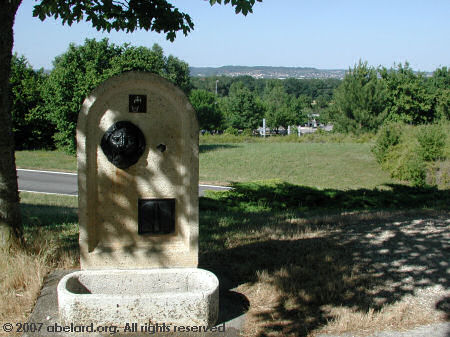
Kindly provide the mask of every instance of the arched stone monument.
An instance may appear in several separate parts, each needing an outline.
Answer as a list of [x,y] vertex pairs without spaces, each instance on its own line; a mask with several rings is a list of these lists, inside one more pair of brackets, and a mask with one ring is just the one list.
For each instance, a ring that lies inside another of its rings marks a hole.
[[195,113],[183,92],[168,81],[154,74],[138,72],[127,72],[109,79],[94,90],[84,102],[78,118],[77,145],[80,235],[79,239],[82,269],[176,267],[196,267],[198,260],[198,126]]
[[83,270],[66,275],[58,284],[58,308],[61,321],[86,326],[90,324],[103,325],[120,325],[127,321],[142,325],[153,323],[212,326],[218,317],[219,285],[217,277],[209,271],[196,268],[198,261],[198,126],[195,113],[183,92],[161,77],[150,73],[128,72],[109,79],[94,90],[84,102],[78,118],[77,143],[80,234],[79,238],[81,266]]

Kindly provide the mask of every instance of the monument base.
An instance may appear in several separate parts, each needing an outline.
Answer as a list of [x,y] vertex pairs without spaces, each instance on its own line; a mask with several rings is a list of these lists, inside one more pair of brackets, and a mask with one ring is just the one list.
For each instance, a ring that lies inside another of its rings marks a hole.
[[94,270],[86,270],[74,272],[63,277],[58,285],[57,290],[59,314],[61,321],[78,325],[110,325],[123,326],[134,323],[140,326],[159,324],[185,326],[199,326],[212,327],[218,318],[219,304],[219,281],[213,273],[202,269],[194,268],[171,268],[169,269]]

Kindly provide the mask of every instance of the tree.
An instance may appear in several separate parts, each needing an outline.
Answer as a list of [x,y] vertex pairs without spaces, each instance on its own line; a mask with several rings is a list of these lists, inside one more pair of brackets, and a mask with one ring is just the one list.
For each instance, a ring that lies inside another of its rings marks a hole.
[[38,71],[33,70],[24,56],[19,57],[14,55],[11,62],[10,87],[10,92],[12,104],[11,110],[14,139],[16,149],[26,149],[51,148],[53,131],[49,126],[43,114],[43,99],[41,93],[42,87],[46,77],[42,69]]
[[442,67],[435,70],[431,79],[430,79],[432,91],[434,92],[436,103],[435,107],[436,113],[436,118],[441,120],[444,119],[450,120],[450,69],[446,67]]
[[[61,17],[64,23],[71,24],[85,19],[92,22],[94,28],[108,32],[112,29],[132,32],[137,29],[151,30],[165,33],[167,38],[172,41],[176,38],[176,32],[181,31],[186,35],[193,29],[194,25],[189,15],[181,12],[166,0],[96,0],[71,1],[63,0],[41,0],[34,8],[33,15],[43,20],[48,17]],[[22,0],[0,0],[1,9],[0,14],[0,154],[2,159],[0,163],[0,247],[9,248],[15,238],[21,241],[22,233],[15,161],[10,108],[9,82],[13,41],[13,26],[16,13]],[[211,5],[218,3],[231,4],[237,13],[247,14],[252,12],[254,2],[263,0],[210,0]]]
[[334,119],[336,129],[346,132],[350,132],[372,131],[376,130],[384,119],[385,104],[386,100],[385,96],[384,83],[379,79],[377,70],[367,65],[367,62],[359,62],[354,68],[349,70],[341,84],[336,90],[334,96],[334,103],[331,108],[330,113],[332,119]]
[[268,86],[266,92],[264,96],[264,103],[266,112],[265,115],[267,121],[267,125],[271,128],[276,129],[281,126],[287,129],[287,126],[297,124],[299,117],[299,112],[294,109],[292,101],[296,99],[286,93],[282,84],[278,82],[275,82],[273,87]]
[[237,129],[256,129],[261,122],[264,114],[264,110],[262,104],[258,102],[254,94],[240,82],[236,82],[231,85],[229,96],[223,99],[222,104],[226,120],[227,126]]
[[426,78],[420,73],[416,75],[407,62],[405,65],[399,64],[396,69],[389,69],[383,68],[381,71],[381,76],[386,85],[387,91],[387,98],[385,111],[387,119],[391,121],[403,122],[411,124],[417,124],[431,122],[435,117],[435,110],[434,106],[435,102],[434,96],[427,84]]
[[2,10],[0,10],[0,154],[1,158],[0,163],[0,248],[10,248],[14,238],[21,242],[22,236],[22,231],[16,170],[14,155],[14,141],[12,131],[12,121],[10,108],[11,104],[11,100],[9,82],[13,41],[13,27],[15,14],[20,4],[21,0],[3,0],[1,3]]
[[75,138],[77,117],[83,100],[89,92],[109,76],[107,72],[111,70],[112,66],[111,61],[122,54],[121,48],[109,43],[107,38],[99,42],[92,40],[86,40],[84,45],[80,46],[70,44],[68,50],[60,56],[56,57],[53,63],[53,69],[49,76],[43,89],[47,119],[55,128],[54,140],[57,147],[68,152],[75,152]]
[[84,45],[78,46],[71,44],[67,52],[57,57],[53,63],[54,67],[46,82],[43,93],[48,120],[57,129],[54,137],[56,146],[70,153],[74,153],[76,149],[75,139],[77,118],[84,98],[97,86],[108,78],[125,71],[137,70],[155,73],[169,80],[187,92],[190,90],[189,66],[174,56],[165,57],[161,47],[156,44],[151,49],[144,47],[132,47],[126,44],[119,46],[109,43],[107,38],[100,41],[86,39]]
[[196,89],[191,91],[189,98],[190,101],[197,114],[197,118],[198,120],[200,129],[209,130],[215,130],[222,129],[222,115],[217,105],[216,98],[215,94],[208,91],[199,89]]

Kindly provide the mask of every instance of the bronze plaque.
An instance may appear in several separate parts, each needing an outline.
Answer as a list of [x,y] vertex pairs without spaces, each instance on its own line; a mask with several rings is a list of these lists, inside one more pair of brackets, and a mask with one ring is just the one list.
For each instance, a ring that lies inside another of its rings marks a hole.
[[146,113],[147,111],[147,96],[145,95],[131,95],[130,93],[129,98],[129,112],[132,113]]

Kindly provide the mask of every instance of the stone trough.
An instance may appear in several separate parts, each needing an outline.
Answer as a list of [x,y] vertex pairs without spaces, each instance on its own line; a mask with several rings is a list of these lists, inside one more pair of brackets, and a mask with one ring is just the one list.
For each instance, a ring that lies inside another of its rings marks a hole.
[[63,323],[70,323],[87,326],[92,323],[96,325],[106,325],[111,324],[122,326],[127,323],[150,324],[161,323],[181,325],[193,325],[212,326],[218,318],[219,292],[219,283],[217,277],[209,271],[196,268],[170,268],[172,269],[119,270],[87,270],[79,271],[66,275],[60,282],[57,288],[60,318]]

